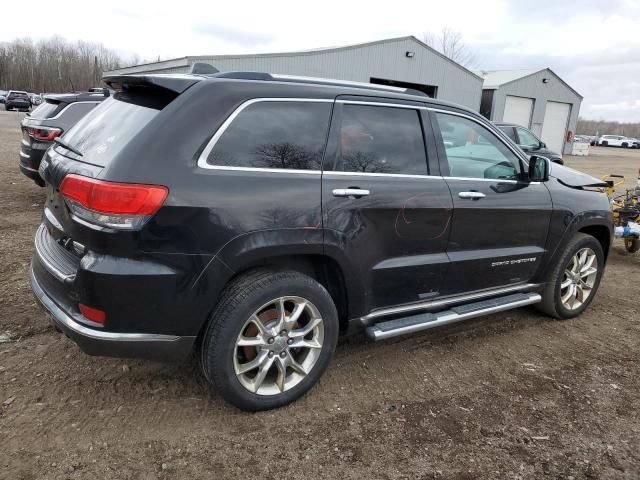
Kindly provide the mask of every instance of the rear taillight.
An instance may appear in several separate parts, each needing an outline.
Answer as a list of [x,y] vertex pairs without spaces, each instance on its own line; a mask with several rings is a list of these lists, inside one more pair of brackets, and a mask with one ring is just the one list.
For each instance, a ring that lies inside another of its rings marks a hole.
[[165,201],[169,191],[166,186],[125,183],[121,183],[99,180],[74,174],[70,174],[65,177],[59,189],[73,214],[80,219],[99,226],[130,230],[140,228],[151,216],[155,214]]
[[40,127],[24,127],[29,137],[39,141],[52,141],[58,137],[62,134],[62,130],[58,128]]

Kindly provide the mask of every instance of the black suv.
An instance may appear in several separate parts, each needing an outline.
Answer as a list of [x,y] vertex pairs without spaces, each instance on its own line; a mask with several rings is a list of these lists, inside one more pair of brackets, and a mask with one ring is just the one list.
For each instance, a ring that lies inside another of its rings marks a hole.
[[502,132],[477,113],[402,89],[242,72],[211,75],[119,76],[105,79],[117,92],[87,115],[48,150],[39,168],[48,190],[42,224],[36,233],[30,285],[55,324],[91,355],[132,356],[166,360],[183,358],[196,351],[204,374],[226,400],[245,410],[279,407],[300,397],[317,381],[330,362],[339,335],[362,330],[376,341],[533,303],[554,318],[575,318],[591,303],[601,279],[612,238],[612,215],[601,181],[538,157],[527,158]]
[[538,138],[529,130],[519,125],[510,123],[496,122],[494,123],[501,130],[527,154],[541,156],[547,158],[553,162],[563,165],[562,155],[547,148],[546,144]]
[[47,148],[60,136],[74,125],[84,116],[109,96],[109,91],[105,89],[99,93],[76,93],[52,95],[47,95],[42,103],[23,119],[21,125],[22,137],[21,148],[19,154],[19,167],[23,174],[32,179],[40,186],[44,186],[44,182],[38,172],[40,162]]
[[27,92],[23,91],[12,91],[14,90],[8,92],[4,102],[6,112],[14,109],[19,110],[27,111],[31,108],[32,104],[31,100]]

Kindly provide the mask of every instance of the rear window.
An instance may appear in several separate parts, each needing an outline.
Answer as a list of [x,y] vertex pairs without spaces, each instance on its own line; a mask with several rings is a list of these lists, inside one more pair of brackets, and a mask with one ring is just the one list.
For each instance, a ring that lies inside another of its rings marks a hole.
[[85,162],[104,167],[157,115],[159,111],[171,101],[172,96],[143,94],[135,92],[119,92],[103,102],[80,120],[62,139],[67,144],[82,153],[81,157],[70,151],[65,149],[64,154],[68,156]]
[[30,117],[36,119],[46,119],[50,118],[54,116],[63,108],[63,104],[56,102],[52,102],[48,100],[38,106],[31,112]]
[[13,99],[18,98],[23,98],[27,99],[29,98],[27,94],[25,93],[16,92],[12,92],[9,94],[9,98]]
[[207,163],[218,166],[253,168],[272,168],[306,170],[320,170],[332,106],[332,102],[274,101],[264,101],[250,105],[241,111],[217,141],[207,158]]

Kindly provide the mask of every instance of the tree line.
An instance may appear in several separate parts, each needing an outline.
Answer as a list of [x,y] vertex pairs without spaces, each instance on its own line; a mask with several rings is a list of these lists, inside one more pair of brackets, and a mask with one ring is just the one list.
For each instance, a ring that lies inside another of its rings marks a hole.
[[577,125],[576,133],[586,135],[621,135],[634,138],[640,138],[640,123],[627,123],[614,121],[596,120],[588,120],[583,118],[579,118]]
[[0,90],[24,90],[39,93],[80,91],[101,85],[102,72],[140,62],[140,58],[136,57],[127,59],[102,44],[82,41],[72,42],[58,36],[35,41],[30,38],[22,38],[7,42],[0,43]]

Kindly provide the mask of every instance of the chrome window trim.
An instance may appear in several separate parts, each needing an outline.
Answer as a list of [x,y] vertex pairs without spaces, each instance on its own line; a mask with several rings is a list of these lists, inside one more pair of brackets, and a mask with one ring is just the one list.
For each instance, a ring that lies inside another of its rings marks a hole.
[[[197,166],[204,169],[225,170],[252,171],[282,172],[286,169],[268,169],[257,167],[240,167],[212,165],[207,163],[207,158],[220,138],[231,124],[243,110],[252,105],[257,103],[268,102],[281,102],[334,103],[333,99],[300,98],[282,97],[284,98],[272,97],[262,97],[248,100],[244,102],[234,110],[231,114],[222,124],[211,138],[202,152],[197,161]],[[315,172],[315,170],[288,169],[288,173],[298,173]]]
[[336,103],[345,104],[361,105],[370,106],[376,106],[396,108],[400,108],[418,110],[427,110],[428,108],[423,106],[403,104],[392,103],[384,102],[362,101],[358,100],[344,100],[340,99],[335,101]]
[[293,174],[322,175],[322,170],[313,170],[291,169],[268,168],[258,167],[243,167],[227,166],[209,165],[208,163],[207,167],[200,167],[203,168],[214,170],[232,171],[249,172],[282,173]]
[[516,184],[520,181],[509,179],[490,179],[484,178],[464,177],[446,176],[442,178],[446,180],[465,181],[477,181],[497,183],[511,183]]
[[325,176],[335,175],[344,176],[362,176],[375,177],[410,178],[420,178],[424,179],[435,178],[441,179],[444,177],[438,176],[425,175],[413,174],[396,174],[386,173],[364,172],[333,171],[328,170],[323,172]]
[[[264,102],[290,102],[333,103],[333,99],[308,98],[304,97],[261,97],[247,100],[237,107],[223,123],[211,138],[197,160],[197,167],[208,170],[275,173],[321,175],[362,176],[400,178],[435,178],[449,180],[474,181],[509,183],[518,183],[518,180],[504,179],[491,179],[468,177],[399,174],[394,174],[367,172],[324,171],[319,170],[285,169],[254,167],[246,167],[211,165],[207,163],[207,158],[220,138],[235,119],[246,108],[254,104]],[[517,157],[527,162],[522,156],[499,136],[505,134],[494,127],[501,134],[496,136],[494,131],[472,116],[460,112],[423,106],[382,102],[337,99],[334,103],[412,109],[418,111],[422,110],[453,115],[468,119],[489,130]]]

